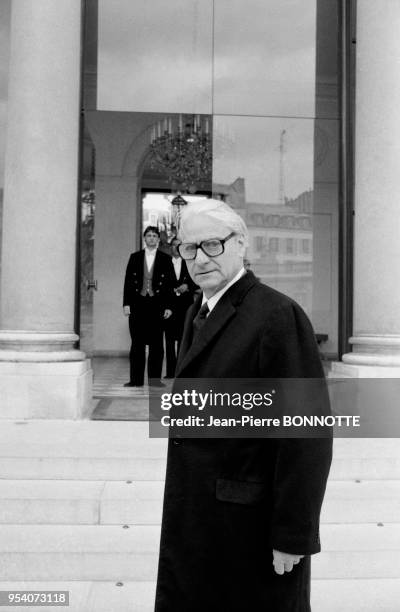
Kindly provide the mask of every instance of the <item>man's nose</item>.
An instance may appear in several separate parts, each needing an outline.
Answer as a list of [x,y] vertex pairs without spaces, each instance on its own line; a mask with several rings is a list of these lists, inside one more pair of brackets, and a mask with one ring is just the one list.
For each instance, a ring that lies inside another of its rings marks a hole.
[[203,250],[200,248],[197,249],[196,257],[195,259],[198,264],[204,263],[209,261],[209,256],[205,254]]

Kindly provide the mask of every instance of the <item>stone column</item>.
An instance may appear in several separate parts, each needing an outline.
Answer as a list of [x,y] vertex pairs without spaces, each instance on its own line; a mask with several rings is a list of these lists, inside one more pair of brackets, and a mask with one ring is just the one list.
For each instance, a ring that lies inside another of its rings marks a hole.
[[400,56],[400,3],[396,0],[361,0],[357,6],[356,127],[355,157],[356,161],[355,196],[354,277],[354,302],[352,352],[343,356],[343,363],[333,365],[333,376],[376,377],[400,377],[400,286],[399,279],[400,257],[400,169],[400,66],[398,60]]
[[11,43],[3,227],[0,352],[0,418],[79,418],[89,409],[91,393],[91,370],[84,353],[75,349],[78,338],[74,333],[75,282],[76,264],[78,159],[80,83],[81,0],[12,0]]

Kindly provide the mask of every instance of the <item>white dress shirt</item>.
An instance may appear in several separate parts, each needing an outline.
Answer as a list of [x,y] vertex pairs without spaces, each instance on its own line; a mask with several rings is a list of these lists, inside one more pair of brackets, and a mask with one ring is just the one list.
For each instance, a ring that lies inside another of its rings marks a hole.
[[215,307],[217,303],[221,298],[226,291],[243,276],[246,272],[244,268],[242,267],[235,277],[220,290],[215,294],[207,300],[207,299],[203,292],[202,305],[207,302],[209,310],[208,316]]
[[174,267],[176,279],[179,280],[180,274],[181,274],[182,260],[180,257],[172,257],[172,262]]
[[145,247],[145,253],[146,263],[148,271],[150,271],[154,263],[155,258],[157,250],[157,248],[151,249],[147,247]]

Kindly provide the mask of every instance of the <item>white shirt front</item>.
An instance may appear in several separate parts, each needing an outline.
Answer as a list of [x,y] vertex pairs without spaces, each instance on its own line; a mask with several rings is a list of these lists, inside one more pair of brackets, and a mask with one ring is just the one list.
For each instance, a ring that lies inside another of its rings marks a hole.
[[148,271],[150,271],[154,263],[155,257],[158,248],[150,249],[146,247],[145,247],[145,253],[146,263]]
[[207,300],[207,299],[203,292],[202,305],[207,302],[209,310],[208,316],[215,307],[217,303],[221,298],[226,291],[243,276],[247,272],[242,267],[235,277],[220,290],[215,294]]
[[182,260],[180,257],[172,257],[172,262],[174,267],[176,279],[179,280],[180,274],[181,274]]

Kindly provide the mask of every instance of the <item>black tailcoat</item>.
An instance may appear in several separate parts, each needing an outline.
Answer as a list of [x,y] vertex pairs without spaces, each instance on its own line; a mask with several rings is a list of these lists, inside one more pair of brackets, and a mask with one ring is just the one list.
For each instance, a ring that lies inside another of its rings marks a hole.
[[148,297],[140,296],[143,284],[145,253],[144,249],[132,254],[129,259],[126,271],[123,296],[123,305],[129,305],[131,310],[129,318],[129,329],[132,343],[129,356],[130,360],[130,382],[137,385],[143,385],[144,381],[145,361],[145,345],[149,345],[148,366],[148,377],[154,379],[160,379],[164,352],[163,345],[163,314],[165,309],[171,309],[172,299],[172,286],[174,274],[171,258],[167,255],[157,250],[154,261],[152,279],[152,288],[154,296]]
[[[154,295],[157,299],[161,309],[171,308],[172,292],[172,286],[175,276],[171,259],[169,256],[157,249],[154,262],[152,284]],[[145,254],[145,250],[143,249],[130,255],[126,270],[123,295],[123,306],[129,305],[133,309],[140,295],[142,289]]]
[[[199,288],[192,280],[187,269],[185,261],[181,259],[181,268],[179,278],[177,279],[174,270],[173,296],[171,306],[172,312],[172,316],[164,322],[166,357],[166,372],[167,376],[172,378],[175,374],[177,358],[177,352],[176,343],[179,351],[180,342],[182,337],[185,318],[188,309],[193,302],[193,297],[195,290]],[[188,291],[177,294],[175,290],[183,284],[188,285]]]
[[[309,612],[310,554],[320,552],[319,517],[331,460],[331,441],[326,439],[177,439],[169,441],[155,612]],[[323,371],[311,324],[302,310],[294,301],[257,281],[249,271],[223,295],[191,346],[192,320],[200,306],[200,297],[188,312],[177,368],[177,378],[323,378]],[[290,573],[280,576],[273,571],[272,549],[306,556]]]
[[[173,282],[172,289],[174,290],[171,304],[172,315],[166,322],[166,329],[171,330],[171,334],[176,338],[181,338],[183,331],[183,327],[187,311],[189,307],[193,302],[193,297],[195,290],[199,288],[192,280],[187,269],[186,263],[183,259],[181,262],[181,271],[178,279],[176,278],[175,271],[173,273]],[[177,296],[175,289],[183,284],[187,284],[189,290],[178,295]]]

